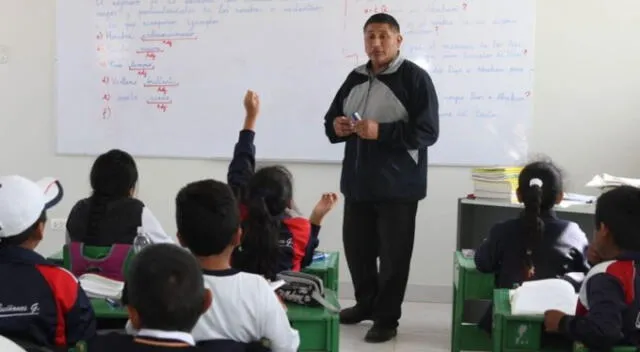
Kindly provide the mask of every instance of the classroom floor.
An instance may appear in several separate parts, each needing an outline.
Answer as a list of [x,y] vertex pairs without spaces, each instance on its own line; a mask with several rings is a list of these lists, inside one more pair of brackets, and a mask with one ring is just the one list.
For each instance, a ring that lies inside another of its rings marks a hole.
[[[403,314],[396,339],[382,344],[370,344],[363,341],[366,331],[371,327],[371,321],[352,326],[341,325],[341,335],[340,352],[356,352],[360,351],[381,352],[442,352],[450,350],[450,340],[451,304],[421,303],[405,302],[403,306]],[[345,308],[353,305],[354,301],[340,300],[341,306]]]

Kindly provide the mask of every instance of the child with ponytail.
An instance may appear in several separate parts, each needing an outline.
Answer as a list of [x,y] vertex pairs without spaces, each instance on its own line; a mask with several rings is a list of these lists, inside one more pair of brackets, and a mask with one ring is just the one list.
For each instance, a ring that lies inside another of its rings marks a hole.
[[140,227],[152,243],[174,242],[164,231],[159,222],[143,202],[133,197],[138,179],[138,171],[133,157],[125,151],[115,149],[98,156],[91,169],[90,176],[92,195],[77,202],[72,209],[67,219],[67,243],[73,242],[93,246],[111,246],[115,244],[132,245]]
[[[564,195],[561,171],[551,161],[538,161],[526,165],[519,175],[517,194],[518,200],[524,204],[524,210],[519,217],[494,225],[485,241],[480,245],[475,254],[475,265],[480,272],[495,274],[497,288],[511,288],[525,281],[564,277],[569,273],[586,273],[589,269],[587,258],[588,239],[578,224],[570,221],[559,219],[552,208],[562,201]],[[487,314],[480,325],[490,330],[491,325],[490,318],[491,314]]]
[[323,194],[313,211],[309,219],[300,216],[294,208],[292,174],[283,166],[268,166],[255,171],[255,148],[253,141],[255,134],[255,124],[259,111],[259,99],[256,93],[247,91],[244,101],[246,115],[243,128],[240,133],[228,171],[228,184],[232,189],[239,203],[242,221],[243,235],[242,243],[232,256],[232,265],[240,270],[261,275],[270,280],[274,280],[277,273],[287,270],[298,271],[311,263],[314,251],[319,243],[318,236],[321,223],[325,215],[333,208],[337,201],[337,195],[333,193]]

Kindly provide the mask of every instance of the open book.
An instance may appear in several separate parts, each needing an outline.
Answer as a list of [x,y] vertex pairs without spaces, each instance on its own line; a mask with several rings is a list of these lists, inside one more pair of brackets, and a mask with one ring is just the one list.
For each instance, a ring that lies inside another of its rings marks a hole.
[[573,286],[567,281],[560,279],[547,279],[524,282],[518,289],[511,290],[510,297],[512,315],[541,315],[548,310],[558,310],[568,314],[574,314],[576,308],[578,297]]
[[79,280],[81,286],[89,298],[109,299],[118,300],[122,299],[122,293],[124,286],[124,282],[111,279],[95,274],[88,273],[80,276],[78,280]]

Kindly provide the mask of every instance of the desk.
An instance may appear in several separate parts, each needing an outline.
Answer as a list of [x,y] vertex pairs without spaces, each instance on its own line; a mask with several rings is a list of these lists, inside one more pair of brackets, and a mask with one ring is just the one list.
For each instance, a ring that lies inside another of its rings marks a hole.
[[[456,250],[477,248],[487,235],[494,224],[503,221],[513,218],[518,217],[522,209],[522,204],[515,204],[505,201],[481,199],[474,199],[460,198],[458,201],[458,218]],[[575,222],[580,226],[590,240],[594,231],[595,226],[594,219],[595,206],[591,204],[576,205],[565,208],[556,208],[555,210],[558,216],[563,219]]]
[[452,308],[451,345],[450,350],[454,352],[465,351],[490,351],[491,341],[488,334],[478,328],[477,323],[489,307],[492,298],[494,286],[494,276],[490,274],[483,274],[476,269],[473,257],[466,256],[459,251],[455,251],[454,257],[453,300]]
[[317,276],[322,279],[325,287],[326,288],[337,292],[339,283],[339,252],[324,252],[326,256],[324,259],[314,261],[307,267],[302,270],[303,272]]
[[571,351],[573,346],[572,342],[566,339],[561,335],[557,334],[545,333],[543,326],[544,318],[542,315],[530,316],[511,315],[511,307],[508,289],[495,289],[493,298],[494,306],[494,324],[492,336],[493,340],[493,351],[499,352],[534,351],[546,351],[550,352]]

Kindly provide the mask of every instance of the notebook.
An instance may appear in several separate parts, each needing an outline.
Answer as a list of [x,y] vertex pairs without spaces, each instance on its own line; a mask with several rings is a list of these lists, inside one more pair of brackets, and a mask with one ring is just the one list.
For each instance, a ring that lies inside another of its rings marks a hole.
[[78,279],[81,286],[89,298],[109,299],[118,300],[122,299],[122,293],[124,286],[124,282],[111,279],[95,274],[88,273],[81,275]]
[[573,286],[567,281],[560,279],[548,279],[524,282],[519,288],[510,291],[510,298],[512,315],[543,315],[546,310],[558,310],[568,314],[574,314],[577,305],[578,297]]

